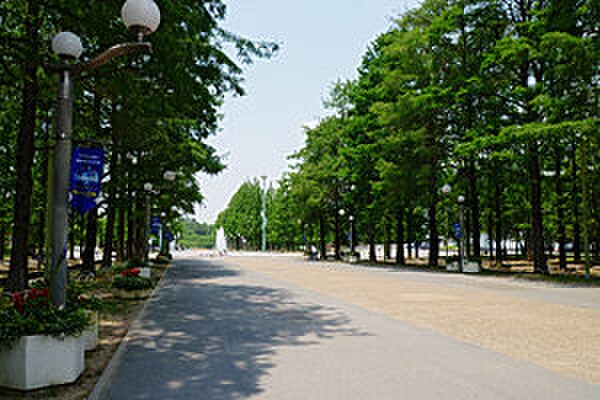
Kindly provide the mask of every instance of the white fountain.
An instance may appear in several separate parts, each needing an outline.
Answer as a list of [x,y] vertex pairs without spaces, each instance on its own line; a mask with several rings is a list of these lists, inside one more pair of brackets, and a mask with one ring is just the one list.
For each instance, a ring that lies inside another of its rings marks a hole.
[[219,227],[216,232],[215,244],[215,248],[219,256],[220,255],[226,255],[228,251],[227,244],[227,242],[224,229],[223,227]]

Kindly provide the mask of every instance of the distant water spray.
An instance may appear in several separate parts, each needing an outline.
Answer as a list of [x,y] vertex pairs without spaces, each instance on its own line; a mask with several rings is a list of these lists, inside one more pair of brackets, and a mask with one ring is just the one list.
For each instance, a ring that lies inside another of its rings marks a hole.
[[227,242],[224,229],[225,228],[221,227],[217,229],[215,241],[215,247],[218,253],[222,255],[223,255],[227,254],[228,250],[227,246]]

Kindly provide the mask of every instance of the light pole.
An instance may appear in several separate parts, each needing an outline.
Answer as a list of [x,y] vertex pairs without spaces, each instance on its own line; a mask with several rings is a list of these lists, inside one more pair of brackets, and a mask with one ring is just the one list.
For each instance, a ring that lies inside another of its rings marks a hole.
[[460,263],[460,271],[462,272],[464,269],[464,234],[463,229],[464,211],[464,207],[465,197],[461,195],[457,198],[459,205],[459,220],[460,234],[459,241]]
[[144,189],[146,200],[146,221],[144,233],[144,259],[147,264],[149,257],[149,239],[151,228],[151,201],[150,197],[153,192],[153,185],[148,182],[144,184]]
[[73,83],[72,78],[82,72],[90,71],[103,65],[115,58],[126,54],[145,53],[151,51],[151,45],[142,41],[144,36],[156,31],[160,22],[160,10],[153,0],[127,0],[121,10],[122,18],[126,26],[136,32],[139,41],[135,43],[125,43],[114,46],[89,62],[83,63],[76,62],[83,51],[80,38],[72,32],[62,32],[56,35],[52,42],[52,49],[61,59],[61,64],[49,66],[59,74],[56,119],[56,141],[53,151],[50,178],[49,207],[48,274],[50,290],[53,304],[58,307],[64,307],[66,302],[67,268],[66,258],[68,215],[67,211],[70,170],[70,160],[72,141]]
[[266,252],[266,229],[267,225],[266,206],[266,202],[267,180],[267,176],[262,176],[263,185],[262,198],[262,209],[261,213],[262,221],[262,233],[261,248],[262,252]]
[[[158,236],[158,251],[159,255],[163,255],[163,225],[164,223],[162,218],[166,215],[163,211],[160,216],[161,216],[159,231]],[[177,172],[173,171],[165,171],[163,174],[163,180],[170,183],[174,182],[177,177]],[[160,194],[160,190],[152,190],[152,185],[150,185],[150,190],[148,191],[152,194],[156,194],[156,195]],[[152,217],[148,216],[148,221],[150,221]],[[162,189],[165,189],[166,185],[163,185]],[[173,206],[176,212],[177,207]],[[148,227],[152,224],[149,222]]]
[[158,234],[159,242],[159,252],[162,256],[163,252],[164,240],[165,231],[163,228],[164,223],[166,215],[166,213],[161,211],[160,215],[160,219],[159,236]]
[[[449,225],[449,205],[446,209],[446,218],[445,237],[446,253],[446,257],[450,256],[449,255]],[[446,195],[450,193],[452,188],[449,184],[445,184],[442,188],[442,192]]]
[[352,261],[354,258],[354,243],[353,239],[354,235],[353,229],[354,231],[354,216],[352,215],[349,216],[350,226],[350,256]]

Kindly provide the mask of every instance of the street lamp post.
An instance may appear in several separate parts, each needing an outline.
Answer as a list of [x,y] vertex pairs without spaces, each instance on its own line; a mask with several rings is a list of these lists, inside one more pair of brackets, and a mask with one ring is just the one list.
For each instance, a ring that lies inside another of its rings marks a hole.
[[151,199],[150,197],[152,193],[153,188],[152,184],[148,182],[144,184],[144,189],[146,200],[146,221],[144,233],[144,259],[147,264],[149,257],[149,240],[151,229]]
[[458,196],[457,200],[459,204],[459,218],[460,236],[459,241],[460,263],[460,271],[463,272],[464,270],[464,234],[463,230],[464,220],[464,205],[465,199],[463,195]]
[[164,240],[165,231],[163,228],[164,223],[166,215],[166,213],[165,212],[161,212],[160,217],[161,217],[160,221],[159,234],[159,252],[162,256],[163,252]]
[[354,258],[354,216],[352,215],[349,216],[350,226],[350,255],[352,261]]
[[[341,220],[344,216],[346,212],[344,209],[340,209],[338,212]],[[341,249],[337,248],[336,249],[337,255],[341,254]],[[338,239],[338,243],[336,243],[336,245],[341,247],[341,246]],[[339,232],[339,226],[335,226],[338,231]],[[339,238],[339,233],[335,233],[338,235]],[[341,257],[337,258],[340,259],[341,259]],[[337,224],[337,221],[336,222]]]
[[55,36],[52,42],[52,49],[61,59],[61,64],[50,66],[59,74],[56,119],[56,142],[53,150],[52,169],[50,176],[49,210],[48,273],[50,290],[53,304],[58,307],[64,307],[66,303],[67,265],[66,259],[68,215],[68,194],[69,188],[73,103],[73,77],[80,73],[93,70],[117,57],[128,54],[149,52],[152,45],[141,41],[143,37],[155,31],[160,23],[160,12],[158,6],[151,0],[127,0],[122,9],[122,17],[126,26],[137,33],[139,42],[116,45],[87,63],[69,62],[78,60],[83,50],[80,38],[72,32],[61,32]]
[[[449,233],[450,227],[449,218],[449,205],[446,210],[446,222],[445,233],[446,257],[450,256],[449,255]],[[442,188],[442,192],[446,195],[450,193],[452,188],[449,184],[445,184]]]

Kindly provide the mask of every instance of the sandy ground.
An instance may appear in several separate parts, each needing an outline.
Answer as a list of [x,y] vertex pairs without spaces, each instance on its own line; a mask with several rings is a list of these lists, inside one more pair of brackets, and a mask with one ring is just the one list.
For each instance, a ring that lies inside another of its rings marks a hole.
[[[427,282],[427,273],[423,272],[423,281],[404,279],[397,273],[374,273],[368,268],[344,268],[343,264],[301,262],[298,258],[241,257],[228,257],[225,262],[263,274],[267,274],[273,278],[331,296],[348,303],[476,345],[592,383],[600,384],[600,288],[581,288],[577,290],[589,291],[592,298],[599,300],[595,307],[559,304],[550,300],[525,298],[491,288],[487,285],[477,285],[477,278],[465,277],[471,281],[472,288],[449,286],[439,283],[439,279],[434,283]],[[560,287],[556,287],[556,296],[561,296]],[[536,284],[531,283],[531,291],[536,290]],[[528,284],[516,283],[520,288]]]

